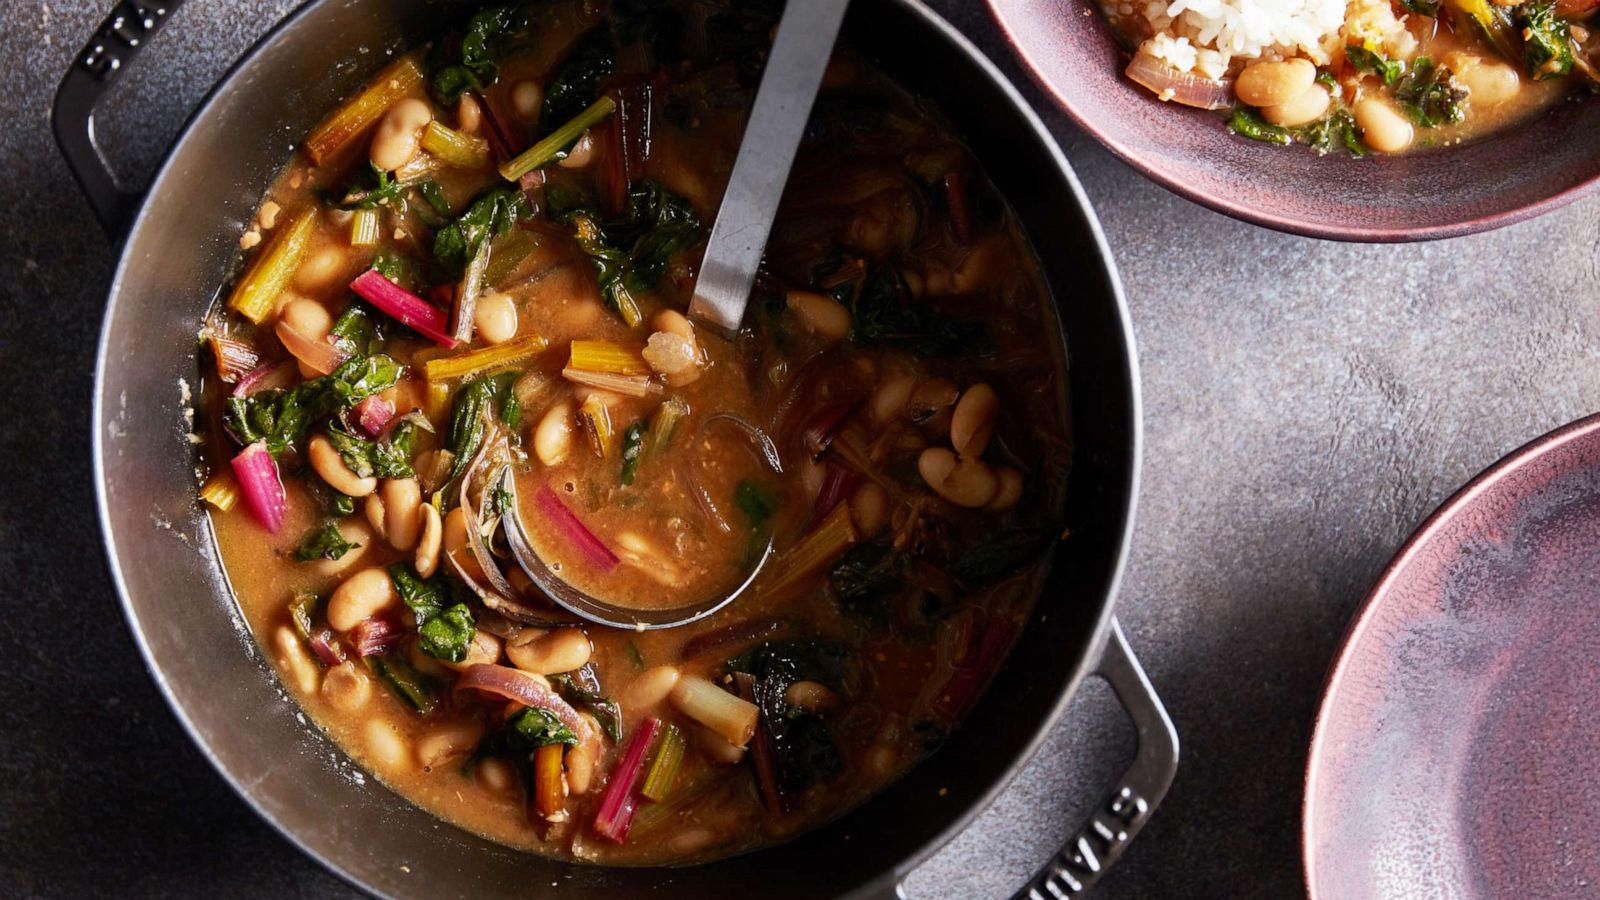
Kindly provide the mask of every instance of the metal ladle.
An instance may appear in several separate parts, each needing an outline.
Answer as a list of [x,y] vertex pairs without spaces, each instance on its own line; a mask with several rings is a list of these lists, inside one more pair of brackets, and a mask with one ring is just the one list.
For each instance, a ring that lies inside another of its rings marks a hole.
[[[785,6],[722,203],[712,229],[689,310],[690,317],[729,336],[738,332],[790,171],[848,5],[848,0],[791,0]],[[508,516],[507,537],[523,571],[554,603],[582,618],[598,624],[641,631],[677,627],[702,619],[730,604],[749,588],[772,555],[771,538],[746,578],[728,594],[684,606],[665,609],[635,609],[614,604],[581,591],[552,571],[532,548],[518,515]],[[770,444],[759,449],[781,475],[776,451]],[[501,485],[509,490],[515,507],[515,480],[507,470]]]

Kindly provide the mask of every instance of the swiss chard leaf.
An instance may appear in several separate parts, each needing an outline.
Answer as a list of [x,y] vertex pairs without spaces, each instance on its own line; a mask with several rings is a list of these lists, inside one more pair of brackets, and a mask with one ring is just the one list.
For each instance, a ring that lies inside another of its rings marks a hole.
[[1408,70],[1396,83],[1395,97],[1402,109],[1413,122],[1422,127],[1431,128],[1442,124],[1457,123],[1465,119],[1467,92],[1455,80],[1448,68],[1434,64],[1428,57],[1417,57]]
[[410,461],[415,425],[410,421],[402,421],[392,429],[388,437],[378,441],[370,441],[352,434],[337,426],[328,428],[328,437],[346,465],[357,477],[402,478],[414,477],[415,473]]
[[527,25],[527,15],[522,5],[504,5],[482,9],[471,17],[461,39],[459,59],[446,65],[441,59],[430,60],[433,70],[430,77],[430,86],[436,99],[447,105],[455,103],[463,93],[469,90],[480,90],[495,83],[499,76],[499,62],[516,49],[518,33]]
[[486,417],[496,415],[497,405],[500,410],[499,417],[513,427],[506,414],[507,407],[514,410],[512,418],[517,418],[515,396],[511,389],[514,376],[486,376],[467,383],[460,388],[455,395],[451,423],[447,438],[448,447],[453,452],[453,461],[450,477],[451,481],[468,467],[481,445],[487,428]]
[[464,603],[456,603],[423,622],[418,627],[421,649],[430,656],[454,662],[465,660],[475,632],[475,622],[470,608]]
[[630,425],[624,432],[620,457],[621,461],[620,483],[629,487],[635,483],[638,468],[641,460],[645,437],[648,429],[647,423],[642,419]]
[[1566,76],[1574,66],[1570,25],[1556,14],[1554,0],[1532,0],[1513,7],[1513,21],[1523,38],[1523,62],[1528,73],[1535,81]]
[[[552,686],[569,702],[590,712],[613,743],[620,742],[622,734],[621,728],[622,722],[620,707],[615,701],[581,684],[568,673],[548,676]],[[591,669],[590,680],[598,687],[598,681],[593,678]]]
[[1375,75],[1386,85],[1393,85],[1406,70],[1403,62],[1388,59],[1375,51],[1359,44],[1351,44],[1346,47],[1346,58],[1360,71]]
[[464,213],[436,233],[434,243],[434,259],[452,278],[459,278],[482,244],[506,232],[520,220],[532,215],[532,209],[524,194],[514,186],[489,190],[475,198]]
[[728,670],[749,673],[753,679],[752,689],[773,758],[773,766],[781,794],[793,794],[834,776],[842,769],[842,760],[825,723],[814,713],[788,706],[785,697],[788,686],[798,680],[811,680],[842,690],[852,681],[846,671],[849,666],[849,651],[842,645],[824,641],[786,641],[761,644],[727,662]]
[[1436,17],[1442,4],[1442,0],[1401,0],[1402,7],[1408,11],[1429,17]]
[[1040,554],[1048,540],[1048,535],[1040,530],[1020,527],[1007,527],[978,542],[971,545],[958,556],[948,569],[950,575],[970,586],[982,584],[1014,571]]
[[382,343],[376,320],[363,303],[354,302],[342,312],[329,331],[329,335],[340,350],[347,355],[367,355],[376,351]]
[[778,511],[780,504],[779,496],[769,488],[749,479],[740,479],[735,490],[735,501],[751,530],[758,530]]
[[473,638],[475,623],[469,607],[457,599],[453,582],[441,575],[424,580],[409,563],[400,562],[388,567],[390,579],[401,599],[412,611],[417,619],[421,647],[428,655],[453,662],[460,662],[465,659]]
[[1294,135],[1290,130],[1271,124],[1254,111],[1242,105],[1234,108],[1226,126],[1234,133],[1251,140],[1282,145],[1288,145],[1294,142]]
[[316,560],[339,560],[350,550],[361,547],[360,543],[353,543],[345,539],[335,523],[329,521],[308,532],[294,552],[296,561],[305,562]]
[[549,711],[535,707],[527,707],[510,716],[501,728],[485,737],[473,753],[474,760],[503,755],[526,757],[541,747],[553,744],[577,745],[578,741],[576,734]]
[[[925,358],[987,352],[990,344],[983,326],[979,322],[961,320],[943,314],[921,299],[912,296],[899,272],[889,265],[874,265],[866,269],[864,276],[841,283],[831,291],[832,296],[852,311],[851,341],[861,344],[891,346]],[[845,265],[841,257],[818,268],[814,276],[825,279],[830,268]]]
[[244,446],[262,439],[275,457],[298,443],[316,424],[367,397],[394,385],[398,380],[402,367],[388,356],[378,354],[350,359],[329,375],[302,383],[288,390],[261,391],[248,397],[228,397],[225,425]]
[[551,219],[574,227],[574,237],[594,263],[601,293],[614,310],[619,308],[618,293],[638,294],[655,288],[672,257],[699,238],[701,223],[686,200],[652,182],[640,182],[630,189],[626,211],[614,220],[603,220],[579,193],[568,190],[549,190],[546,195]]
[[598,99],[601,80],[615,72],[615,62],[610,37],[606,29],[594,28],[578,41],[561,65],[547,88],[541,119],[550,128],[568,121]]
[[904,558],[888,543],[860,543],[850,548],[829,570],[828,578],[833,597],[843,610],[850,613],[875,618],[884,613],[884,599],[904,587]]
[[1368,155],[1369,150],[1364,143],[1351,111],[1341,108],[1334,111],[1326,118],[1300,129],[1300,138],[1320,154],[1326,154],[1341,147],[1354,156],[1360,157]]

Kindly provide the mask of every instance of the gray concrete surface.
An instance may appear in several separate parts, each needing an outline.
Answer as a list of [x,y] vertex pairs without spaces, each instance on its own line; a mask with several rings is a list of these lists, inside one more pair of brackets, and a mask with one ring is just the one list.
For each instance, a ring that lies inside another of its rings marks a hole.
[[[1184,736],[1183,768],[1164,806],[1096,896],[1107,898],[1278,898],[1299,895],[1298,813],[1305,751],[1322,677],[1343,628],[1367,587],[1406,534],[1460,483],[1524,441],[1600,406],[1599,200],[1489,235],[1423,246],[1343,246],[1273,234],[1205,211],[1150,185],[1072,129],[1025,85],[1064,144],[1104,222],[1130,295],[1142,353],[1148,436],[1143,501],[1120,617]],[[4,89],[0,102],[0,434],[0,661],[0,896],[342,896],[350,892],[251,816],[191,747],[145,675],[116,608],[92,521],[87,448],[91,347],[113,258],[48,140],[47,102],[56,80],[110,3],[93,0],[37,4],[12,0],[0,39]],[[1105,687],[1091,683],[1024,774],[976,824],[909,879],[912,898],[999,897],[1022,882],[1079,822],[1133,751],[1131,733]],[[191,0],[123,84],[124,105],[103,124],[118,161],[131,173],[147,173],[204,89],[290,4],[287,0]],[[977,0],[935,1],[1021,82]]]

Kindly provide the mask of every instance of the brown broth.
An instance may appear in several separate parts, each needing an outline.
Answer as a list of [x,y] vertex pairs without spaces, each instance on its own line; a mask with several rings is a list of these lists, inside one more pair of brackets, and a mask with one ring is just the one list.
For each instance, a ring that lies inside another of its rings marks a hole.
[[[295,548],[324,519],[299,448],[278,459],[288,494],[288,521],[275,535],[262,529],[244,502],[211,513],[218,546],[242,612],[292,694],[319,727],[369,772],[425,810],[489,839],[544,854],[615,865],[700,862],[774,843],[837,816],[901,776],[955,726],[1020,628],[1034,600],[1063,497],[1069,454],[1058,328],[1036,260],[1014,217],[934,111],[846,52],[834,59],[815,134],[803,150],[769,249],[769,267],[747,330],[732,342],[700,335],[705,355],[699,379],[642,397],[606,400],[617,432],[651,418],[668,395],[690,408],[672,443],[640,461],[633,485],[620,483],[620,449],[597,454],[579,431],[564,461],[544,466],[532,452],[533,431],[551,406],[587,392],[561,379],[571,340],[643,341],[651,328],[630,328],[603,303],[593,264],[569,232],[541,214],[529,221],[538,245],[494,287],[515,299],[519,333],[544,335],[551,349],[518,364],[519,378],[539,371],[555,385],[504,432],[523,451],[509,456],[535,547],[578,585],[644,608],[704,596],[745,572],[752,546],[771,538],[776,554],[751,593],[712,617],[682,628],[647,633],[587,626],[591,667],[606,695],[621,702],[623,742],[651,717],[683,729],[690,748],[667,800],[644,804],[626,842],[599,837],[591,824],[623,746],[601,738],[588,792],[567,796],[562,816],[535,815],[512,755],[469,764],[473,748],[514,710],[505,701],[448,687],[457,670],[424,652],[414,634],[380,659],[406,664],[439,683],[434,711],[422,716],[389,688],[370,660],[356,660],[349,635],[332,635],[348,660],[325,670],[296,628],[291,604],[302,591],[327,596],[354,572],[413,561],[368,524],[361,502],[338,528],[361,545],[336,561],[295,562]],[[724,685],[730,657],[777,639],[837,648],[827,686],[839,702],[818,716],[838,754],[838,773],[785,793],[785,811],[769,812],[750,760],[670,701],[635,699],[662,665]],[[817,267],[840,249],[864,272],[898,271],[905,302],[982,323],[987,346],[927,357],[908,347],[814,335],[784,301],[784,289],[824,290]],[[657,126],[644,176],[684,197],[708,226],[734,155],[751,86],[731,62],[672,70],[693,118]],[[943,378],[958,391],[981,382],[994,386],[1000,406],[984,466],[1027,473],[1022,501],[1005,510],[965,509],[940,497],[918,475],[920,454],[949,443],[951,409],[936,404],[917,416],[921,394],[937,395]],[[851,607],[828,582],[839,555],[785,583],[780,576],[819,528],[812,504],[832,472],[853,465],[866,471],[838,508],[864,547],[878,547],[904,568],[890,587]],[[338,315],[349,302],[348,281],[373,263],[374,251],[349,248],[346,216],[324,210],[291,290]],[[407,368],[400,382],[383,393],[399,411],[420,410],[434,430],[417,430],[410,458],[418,465],[450,441],[450,409],[440,407],[420,367],[448,354],[391,321],[383,351]],[[573,560],[571,547],[529,500],[549,485],[590,530],[614,548],[629,530],[657,552],[603,574]],[[508,62],[488,97],[503,103],[521,78],[547,79],[593,16],[577,3],[556,3],[538,26],[537,50]],[[344,156],[318,167],[297,154],[268,193],[282,222],[347,184],[364,165],[366,139]],[[685,307],[703,241],[680,252],[642,302],[647,312]],[[208,368],[202,388],[208,463],[219,472],[236,449],[223,426],[225,385]],[[384,247],[421,255],[428,231],[415,208],[404,217],[386,211]],[[770,435],[782,459],[780,476],[714,418],[732,414]],[[969,180],[974,224],[965,236],[935,191],[950,170]],[[990,538],[1029,534],[1031,551],[990,572],[967,567]],[[433,172],[457,213],[496,176],[445,168]],[[210,328],[281,358],[268,327],[252,327],[219,306]],[[830,446],[820,456],[805,432],[828,410],[847,410]],[[752,518],[737,500],[746,481],[777,505],[769,516]],[[888,383],[915,385],[913,400],[877,416]],[[591,171],[557,169],[550,184],[590,185]],[[501,621],[496,629],[520,642],[540,631]],[[864,518],[880,486],[886,510],[877,522]],[[480,629],[499,619],[473,600]],[[518,587],[526,582],[508,558],[497,559]],[[434,102],[434,115],[455,126],[456,112]],[[580,777],[569,749],[564,783]]]

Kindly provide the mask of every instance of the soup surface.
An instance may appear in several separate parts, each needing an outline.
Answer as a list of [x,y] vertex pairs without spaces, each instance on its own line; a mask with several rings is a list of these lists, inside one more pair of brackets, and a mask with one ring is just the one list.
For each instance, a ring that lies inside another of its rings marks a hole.
[[[239,605],[293,695],[336,742],[391,787],[433,813],[498,841],[556,856],[619,864],[692,863],[780,841],[856,805],[932,750],[972,703],[1024,622],[1054,540],[1069,458],[1058,330],[1036,262],[1010,211],[936,113],[845,50],[832,59],[742,333],[729,338],[700,329],[683,315],[776,20],[772,5],[702,0],[648,6],[553,1],[477,12],[460,33],[397,59],[307,136],[243,234],[244,269],[208,319],[203,397],[208,477],[201,489]],[[654,632],[591,626],[549,602],[524,573],[539,561],[579,588],[636,611],[690,605],[742,583],[765,560],[751,588],[729,607],[690,626]]]
[[1208,109],[1232,109],[1226,125],[1243,138],[1286,145],[1302,143],[1321,153],[1388,154],[1453,145],[1515,124],[1575,93],[1593,91],[1597,82],[1589,23],[1600,3],[1588,0],[1236,0],[1109,2],[1101,7],[1120,35],[1136,50],[1125,74],[1163,99]]

